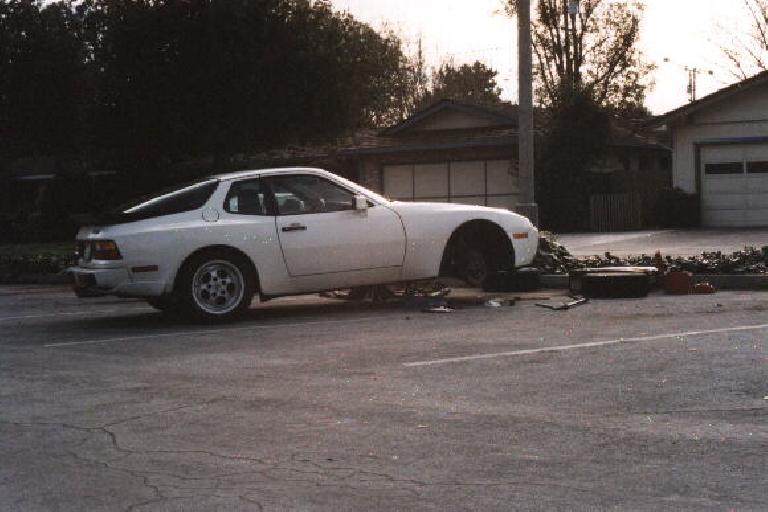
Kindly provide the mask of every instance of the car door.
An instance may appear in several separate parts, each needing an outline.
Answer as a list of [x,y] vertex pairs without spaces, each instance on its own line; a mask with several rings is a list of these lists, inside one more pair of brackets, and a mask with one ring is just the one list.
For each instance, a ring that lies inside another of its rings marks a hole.
[[275,231],[275,211],[268,188],[264,184],[262,179],[251,177],[232,182],[225,196],[222,215],[218,222],[206,226],[204,235],[210,242],[223,243],[239,248],[249,256],[257,267],[261,291],[267,294],[278,293],[290,287],[292,281],[286,270],[278,237]]
[[268,177],[266,181],[272,192],[277,211],[276,227],[286,265],[291,276],[301,276],[391,268],[399,270],[402,266],[405,250],[405,236],[402,223],[398,215],[384,206],[370,202],[367,210],[361,211],[355,210],[355,193],[339,184],[320,176],[309,174],[290,174]]

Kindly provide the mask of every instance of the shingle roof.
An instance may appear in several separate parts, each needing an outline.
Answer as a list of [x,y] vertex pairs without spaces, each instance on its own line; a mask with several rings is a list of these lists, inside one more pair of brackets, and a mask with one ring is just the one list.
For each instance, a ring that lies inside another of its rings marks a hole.
[[480,115],[494,120],[499,123],[499,126],[517,126],[518,122],[518,106],[508,103],[502,103],[495,105],[482,105],[463,102],[452,99],[442,99],[415,113],[411,116],[403,121],[390,127],[386,128],[381,131],[381,135],[395,135],[407,130],[427,118],[442,110],[450,109],[462,111],[471,114]]
[[[441,100],[418,112],[406,120],[381,131],[367,130],[356,133],[347,144],[342,145],[339,151],[339,155],[350,156],[369,154],[386,154],[434,150],[461,149],[476,147],[494,147],[509,146],[517,143],[517,106],[508,103],[491,106],[474,105],[454,100]],[[471,114],[479,114],[498,121],[497,126],[458,130],[408,130],[427,118],[445,109],[459,110]],[[630,127],[626,127],[617,122],[612,124],[610,146],[668,150],[668,147],[637,133]]]
[[721,89],[700,99],[682,106],[667,113],[658,116],[653,119],[646,125],[650,127],[661,125],[688,115],[738,94],[746,91],[754,87],[768,82],[768,71],[764,71],[745,80],[736,83]]

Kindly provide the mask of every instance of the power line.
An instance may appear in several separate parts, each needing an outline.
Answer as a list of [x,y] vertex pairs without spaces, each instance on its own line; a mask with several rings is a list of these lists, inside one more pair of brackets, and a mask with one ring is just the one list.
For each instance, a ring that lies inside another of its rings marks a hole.
[[690,103],[696,101],[697,97],[697,83],[698,75],[705,74],[711,76],[715,75],[713,70],[694,67],[692,67],[675,62],[668,58],[664,58],[663,62],[675,65],[683,69],[687,72],[688,76],[687,93],[688,91]]

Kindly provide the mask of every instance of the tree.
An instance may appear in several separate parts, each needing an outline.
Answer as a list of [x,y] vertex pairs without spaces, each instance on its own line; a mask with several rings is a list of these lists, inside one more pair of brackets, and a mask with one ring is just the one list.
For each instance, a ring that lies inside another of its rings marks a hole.
[[174,160],[201,155],[216,155],[223,166],[231,155],[289,144],[330,140],[357,127],[378,124],[396,109],[407,68],[399,39],[392,34],[381,34],[349,15],[334,12],[327,1],[289,0],[90,0],[90,18],[93,26],[95,58],[99,65],[102,145],[127,156],[139,154],[153,160],[163,157]]
[[496,81],[498,72],[478,61],[471,64],[464,64],[457,67],[451,63],[442,64],[433,74],[431,88],[424,94],[419,103],[423,106],[441,99],[453,99],[481,104],[497,104],[501,102],[501,90]]
[[[537,0],[533,25],[533,40],[538,101],[544,105],[554,105],[573,92],[591,94],[598,104],[620,111],[631,109],[643,103],[647,86],[643,80],[654,67],[645,61],[638,47],[640,32],[640,23],[643,6],[640,1],[616,2],[605,0]],[[507,14],[516,15],[517,0],[505,0]],[[579,6],[579,13],[573,13],[568,10],[574,3]]]
[[29,155],[88,155],[90,160],[116,161],[151,173],[170,162],[211,155],[224,165],[232,155],[286,145],[328,141],[362,126],[377,126],[401,115],[417,78],[401,47],[401,40],[391,32],[380,33],[347,14],[336,13],[328,0],[69,0],[53,3],[36,0],[0,0],[0,155],[7,160]]
[[[610,137],[611,116],[632,118],[647,116],[647,110],[643,106],[647,85],[644,79],[654,67],[644,60],[638,48],[640,23],[643,7],[641,2],[634,0],[619,2],[608,0],[536,0],[532,26],[537,98],[548,116],[536,162],[536,187],[542,225],[550,229],[567,230],[588,229],[589,213],[590,167],[601,156]],[[518,0],[504,0],[507,13],[515,16]]]
[[44,7],[31,0],[0,0],[0,158],[10,160],[22,156],[44,155],[48,156],[71,157],[79,152],[84,144],[86,116],[88,112],[90,83],[85,64],[85,54],[82,42],[82,20],[69,2],[50,3]]
[[730,34],[730,39],[727,44],[721,46],[721,50],[728,61],[731,74],[738,80],[743,80],[758,72],[768,70],[768,0],[742,0],[744,8],[748,12],[752,26],[750,31],[745,34],[740,30],[731,30],[721,27],[722,31]]
[[596,158],[603,153],[610,136],[610,116],[606,109],[597,103],[591,92],[577,90],[556,103],[549,111],[550,119],[541,142],[537,164],[536,180],[537,198],[539,204],[541,225],[552,230],[589,230],[589,218],[590,168]]
[[[421,107],[423,99],[429,90],[429,79],[427,75],[425,60],[422,49],[422,41],[419,37],[416,54],[411,57],[403,55],[399,62],[395,73],[389,76],[390,84],[388,88],[390,93],[381,97],[382,104],[378,110],[373,113],[371,125],[380,128],[394,125],[406,119]],[[390,33],[389,37],[396,40],[400,40],[394,33]]]

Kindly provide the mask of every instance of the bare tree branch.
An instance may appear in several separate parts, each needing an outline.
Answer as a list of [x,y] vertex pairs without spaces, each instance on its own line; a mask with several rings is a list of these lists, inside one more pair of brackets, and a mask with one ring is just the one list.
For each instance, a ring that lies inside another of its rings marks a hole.
[[720,43],[720,50],[730,65],[728,72],[736,78],[741,79],[747,78],[756,72],[768,70],[768,0],[743,0],[743,6],[751,21],[751,33],[744,39],[734,35],[740,33],[728,27],[718,25],[719,33],[732,35],[729,41]]
[[[581,0],[579,13],[572,17],[569,13],[567,0],[537,0],[533,26],[533,42],[537,65],[536,72],[538,102],[545,104],[555,104],[560,94],[570,89],[587,88],[604,104],[619,107],[643,101],[644,97],[646,74],[651,67],[643,59],[637,47],[642,4],[638,1],[617,2],[602,0]],[[505,0],[508,13],[514,13],[517,0]]]

